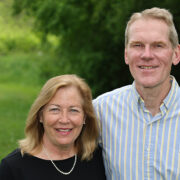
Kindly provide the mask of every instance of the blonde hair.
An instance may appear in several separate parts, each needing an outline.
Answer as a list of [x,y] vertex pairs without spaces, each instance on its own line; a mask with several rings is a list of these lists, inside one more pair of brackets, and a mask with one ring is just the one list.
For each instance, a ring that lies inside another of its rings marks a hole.
[[73,86],[77,88],[80,93],[82,97],[83,103],[83,108],[85,115],[86,119],[86,123],[83,127],[82,131],[79,136],[76,140],[75,145],[78,151],[78,155],[82,160],[87,159],[91,159],[93,153],[97,145],[98,132],[98,128],[96,119],[92,103],[92,98],[91,91],[89,87],[85,81],[76,75],[63,75],[57,76],[52,78],[48,80],[42,88],[38,96],[31,107],[27,118],[25,130],[25,138],[19,141],[19,146],[23,155],[25,153],[34,154],[39,152],[42,147],[42,140],[44,132],[43,126],[40,122],[40,116],[42,112],[42,108],[51,100],[59,88],[64,87]]
[[134,13],[130,18],[130,19],[127,24],[125,32],[125,46],[126,48],[129,40],[129,30],[132,23],[139,19],[143,19],[149,18],[162,20],[163,21],[168,25],[169,29],[169,39],[171,43],[173,48],[175,48],[177,47],[179,43],[177,31],[176,32],[175,26],[173,22],[173,17],[171,13],[168,10],[160,8],[155,7],[153,8],[144,10],[144,11],[138,13]]

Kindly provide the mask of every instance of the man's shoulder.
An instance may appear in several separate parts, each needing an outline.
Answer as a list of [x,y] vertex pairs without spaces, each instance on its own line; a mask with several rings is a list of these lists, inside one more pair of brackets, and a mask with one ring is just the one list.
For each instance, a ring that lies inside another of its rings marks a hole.
[[132,85],[127,85],[122,87],[121,87],[105,93],[100,95],[94,99],[94,101],[109,97],[113,97],[118,96],[125,93],[129,92],[132,88]]

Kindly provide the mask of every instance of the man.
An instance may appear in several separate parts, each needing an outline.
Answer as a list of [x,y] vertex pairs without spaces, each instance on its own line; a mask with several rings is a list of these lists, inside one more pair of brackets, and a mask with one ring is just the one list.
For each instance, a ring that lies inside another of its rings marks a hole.
[[103,154],[106,171],[107,179],[120,180],[147,180],[164,179],[169,180],[180,179],[180,88],[174,77],[170,75],[171,68],[172,64],[177,65],[180,60],[180,46],[178,42],[178,36],[173,23],[172,16],[168,10],[158,8],[146,9],[140,13],[133,14],[128,23],[125,34],[125,62],[129,67],[131,73],[134,79],[133,84],[115,90],[104,94],[94,100],[94,106],[97,116],[100,121],[100,126],[101,138],[100,142],[103,148]]

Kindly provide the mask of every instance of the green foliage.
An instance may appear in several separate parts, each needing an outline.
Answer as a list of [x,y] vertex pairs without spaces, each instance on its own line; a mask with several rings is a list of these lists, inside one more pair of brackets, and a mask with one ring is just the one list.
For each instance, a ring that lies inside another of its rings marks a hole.
[[40,40],[36,36],[31,33],[27,33],[23,32],[23,33],[18,32],[11,35],[6,32],[5,34],[1,34],[0,37],[0,53],[2,54],[6,54],[10,52],[11,51],[15,51],[19,50],[26,52],[32,51],[40,49],[40,44],[41,46]]
[[39,64],[37,60],[38,56],[36,54],[36,56],[31,54],[25,55],[27,54],[21,54],[17,53],[19,54],[9,54],[5,56],[1,56],[0,67],[1,76],[0,77],[0,82],[15,82],[23,84],[32,84],[37,85],[39,82],[39,73],[40,75],[39,68]]
[[62,1],[56,0],[15,0],[14,7],[15,13],[25,12],[29,15],[34,17],[35,21],[35,26],[38,30],[43,32],[45,36],[49,34],[53,34],[59,37],[60,41],[58,55],[60,58],[61,64],[66,64],[68,68],[64,68],[64,73],[74,73],[78,74],[87,80],[93,90],[94,96],[106,91],[131,83],[132,81],[128,68],[124,62],[124,32],[127,20],[133,12],[156,6],[170,8],[171,12],[176,14],[175,21],[179,19],[180,15],[176,7],[177,7],[178,0],[171,1],[167,0],[159,1],[155,0],[149,1],[142,0],[138,1],[130,0],[121,0],[123,1],[115,0],[103,0],[99,1],[93,0],[60,0]]
[[41,44],[40,38],[32,32],[32,20],[28,18],[27,20],[26,16],[12,17],[12,7],[11,9],[12,0],[8,0],[6,1],[0,1],[0,13],[1,11],[0,18],[0,54],[6,54],[10,52],[20,50],[25,52],[39,49]]
[[[0,78],[0,82],[3,83],[15,82],[22,85],[30,85],[28,84],[35,85],[42,85],[45,81],[51,77],[56,75],[63,74],[64,70],[64,66],[61,66],[59,59],[57,59],[54,55],[49,52],[47,53],[42,52],[44,51],[37,51],[39,52],[25,53],[9,53],[8,55],[4,55],[0,56],[1,59],[0,64],[0,70],[1,74]],[[56,64],[58,66],[53,66]]]
[[16,16],[12,17],[12,0],[8,0],[4,1],[0,1],[0,50],[0,54],[7,54],[12,51],[17,52],[17,51],[24,52],[29,52],[42,50],[42,48],[46,49],[47,50],[48,49],[49,51],[58,46],[58,40],[55,36],[51,35],[46,36],[46,41],[44,42],[41,41],[42,37],[44,37],[43,33],[39,32],[40,31],[35,31],[32,26],[34,21],[33,18],[30,18],[23,14]]

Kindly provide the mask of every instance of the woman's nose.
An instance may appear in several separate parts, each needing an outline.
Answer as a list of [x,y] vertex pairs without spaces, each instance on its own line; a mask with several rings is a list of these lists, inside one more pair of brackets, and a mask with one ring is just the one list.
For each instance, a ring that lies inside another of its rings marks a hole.
[[68,113],[69,112],[63,111],[59,114],[59,122],[64,123],[68,123],[69,122]]

